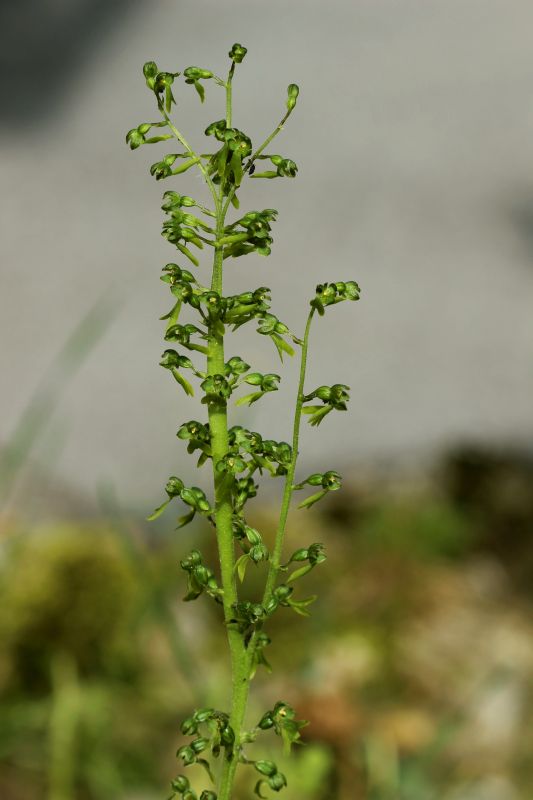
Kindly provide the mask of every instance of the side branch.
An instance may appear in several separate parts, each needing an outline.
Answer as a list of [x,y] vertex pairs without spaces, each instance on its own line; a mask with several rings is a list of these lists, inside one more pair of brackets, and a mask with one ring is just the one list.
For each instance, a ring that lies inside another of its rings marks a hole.
[[205,167],[202,163],[200,158],[197,154],[191,147],[181,133],[173,123],[170,117],[162,106],[159,104],[159,109],[169,128],[174,136],[181,145],[185,148],[192,158],[198,158],[198,166],[209,187],[215,203],[215,209],[218,209],[219,203],[219,199],[214,185]]
[[302,344],[300,372],[294,419],[292,443],[292,458],[287,472],[277,531],[263,598],[263,606],[270,600],[280,566],[287,519],[294,487],[294,478],[298,456],[298,451],[300,427],[304,397],[304,389],[307,361],[308,346],[311,323],[316,309],[312,308],[308,317]]

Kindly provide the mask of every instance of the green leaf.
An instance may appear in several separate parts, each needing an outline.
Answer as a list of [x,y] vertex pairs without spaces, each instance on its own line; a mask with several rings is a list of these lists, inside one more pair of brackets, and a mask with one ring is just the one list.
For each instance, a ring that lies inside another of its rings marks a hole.
[[169,112],[170,114],[172,105],[173,97],[172,92],[170,86],[166,86],[165,93],[165,107],[168,114]]
[[196,514],[196,510],[193,508],[189,513],[185,515],[178,519],[178,524],[176,530],[180,529],[190,523]]
[[194,86],[199,96],[202,103],[204,103],[205,97],[205,90],[202,84],[198,81],[194,81]]
[[236,149],[233,153],[230,164],[230,167],[233,173],[235,186],[239,187],[242,181],[243,174],[242,165],[242,161],[239,153]]
[[165,141],[173,138],[171,134],[165,134],[167,135],[163,135],[152,137],[146,139],[145,143],[157,143],[161,141]]
[[302,567],[296,570],[292,573],[290,575],[285,582],[288,584],[302,577],[307,574],[312,570],[314,565],[307,564]]
[[307,607],[317,600],[317,595],[313,595],[308,598],[298,601],[290,599],[287,604],[298,614],[302,616],[307,617],[311,614],[307,611]]
[[187,593],[183,599],[184,602],[190,602],[200,597],[203,591],[203,588],[195,578],[194,574],[188,574],[188,589]]
[[210,456],[206,453],[204,452],[200,454],[200,455],[197,462],[197,468],[198,468],[202,467],[205,462],[207,461]]
[[243,583],[245,576],[247,566],[249,562],[249,558],[248,554],[243,554],[237,561],[234,568],[238,575],[240,582]]
[[198,758],[197,763],[204,767],[210,779],[213,784],[215,783],[215,779],[209,764],[207,760],[202,758]]
[[218,175],[222,181],[226,168],[226,164],[228,151],[227,146],[223,146],[219,151],[216,158],[216,166]]
[[312,414],[311,418],[307,421],[313,426],[318,426],[322,421],[332,410],[332,406],[327,404],[320,406],[307,406],[302,409],[303,413],[308,414]]
[[147,521],[152,521],[158,518],[164,511],[173,498],[169,498],[162,504],[153,511],[151,515],[146,518]]
[[166,331],[178,322],[179,317],[182,305],[182,301],[178,300],[176,303],[168,313],[160,318],[160,320],[168,320]]
[[241,406],[245,404],[251,405],[258,400],[264,395],[264,392],[255,392],[244,396],[238,399],[235,403],[236,406]]
[[278,171],[268,170],[261,173],[255,173],[250,176],[252,179],[259,178],[271,179],[279,177],[279,176],[277,172]]
[[170,370],[174,377],[181,387],[185,393],[191,397],[194,395],[194,390],[188,380],[174,367]]
[[189,249],[180,243],[175,243],[175,245],[195,266],[199,266],[199,260],[191,253]]
[[300,503],[299,502],[298,508],[309,508],[324,497],[327,493],[327,490],[322,490],[310,496]]
[[283,363],[283,353],[293,356],[295,351],[279,334],[273,333],[270,336],[278,351],[281,360]]
[[185,172],[200,161],[200,158],[196,157],[189,159],[172,171],[172,174],[175,175],[181,174]]
[[302,413],[307,414],[314,414],[319,411],[323,409],[324,405],[307,405],[309,406],[304,406],[302,409]]

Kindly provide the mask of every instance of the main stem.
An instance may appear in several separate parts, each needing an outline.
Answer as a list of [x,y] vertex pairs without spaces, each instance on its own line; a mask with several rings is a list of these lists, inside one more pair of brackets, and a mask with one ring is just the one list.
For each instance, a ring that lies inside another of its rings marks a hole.
[[[219,781],[217,800],[231,800],[233,784],[238,763],[243,726],[248,699],[254,652],[254,637],[246,646],[243,634],[230,622],[234,616],[234,605],[238,600],[235,572],[235,556],[233,530],[232,478],[216,470],[217,463],[228,453],[227,401],[221,400],[216,403],[209,404],[209,416],[215,496],[215,521],[220,563],[224,614],[230,651],[232,694],[230,724],[235,734],[235,746],[230,756],[225,759]],[[303,341],[299,383],[293,428],[292,459],[287,473],[278,527],[264,595],[265,601],[271,596],[280,566],[285,529],[292,494],[298,450],[299,434],[303,402],[309,333],[314,310],[312,309],[308,318]],[[224,202],[222,177],[220,195],[216,196],[213,185],[209,184],[215,200],[216,214],[216,237],[211,288],[222,296],[223,280],[223,245],[219,243],[223,239],[225,218],[234,189]],[[211,375],[224,374],[224,328],[219,324],[209,324],[208,335],[207,373]],[[232,81],[234,65],[233,63],[226,83],[226,125],[232,127]],[[249,166],[279,132],[289,115],[289,110],[278,126],[251,158]]]
[[[209,404],[209,412],[215,497],[215,521],[220,563],[224,614],[230,652],[232,689],[232,704],[229,723],[235,732],[236,739],[234,752],[224,763],[218,796],[219,800],[229,800],[238,757],[240,734],[247,702],[249,685],[248,655],[242,635],[230,622],[234,615],[234,605],[237,601],[234,542],[232,523],[233,512],[230,476],[216,471],[216,464],[228,453],[227,401]],[[224,374],[224,334],[216,325],[209,325],[207,369],[209,375]],[[211,289],[222,294],[222,267],[223,251],[220,245],[215,248]],[[223,236],[224,218],[219,206],[216,226],[217,240]]]
[[[231,800],[232,788],[239,755],[241,735],[248,698],[251,667],[251,651],[246,648],[243,635],[230,621],[234,616],[233,606],[237,601],[233,528],[232,478],[216,470],[216,464],[228,453],[227,401],[209,405],[209,416],[215,496],[215,519],[221,571],[221,580],[223,591],[223,607],[230,653],[232,692],[230,724],[235,734],[235,746],[230,756],[225,759],[219,781],[218,800]],[[224,374],[224,332],[219,322],[218,326],[209,325],[208,342],[207,370],[209,375]],[[211,289],[222,295],[223,281],[223,245],[215,246]],[[221,191],[216,207],[216,240],[220,241],[223,236],[226,210]],[[231,124],[231,72],[227,84],[226,116],[228,124]]]

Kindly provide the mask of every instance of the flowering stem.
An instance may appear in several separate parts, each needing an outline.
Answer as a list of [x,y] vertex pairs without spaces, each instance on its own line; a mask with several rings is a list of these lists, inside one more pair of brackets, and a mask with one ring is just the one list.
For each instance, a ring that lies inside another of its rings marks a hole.
[[245,170],[248,171],[254,162],[270,143],[281,131],[285,123],[289,117],[292,112],[292,108],[287,111],[282,119],[278,125],[273,131],[253,154],[250,159]]
[[286,476],[283,496],[273,553],[271,559],[263,600],[263,606],[267,603],[271,596],[280,566],[286,526],[291,500],[294,489],[294,478],[298,455],[299,438],[304,392],[304,387],[307,363],[308,344],[311,325],[315,310],[313,307],[308,316],[302,345],[300,371],[293,426],[292,447],[292,455]]
[[[210,290],[187,269],[176,263],[165,264],[162,277],[173,295],[173,307],[160,319],[166,320],[165,341],[179,343],[190,355],[167,347],[159,361],[189,396],[194,389],[180,370],[188,370],[201,380],[202,404],[207,405],[208,423],[192,420],[181,425],[177,436],[188,443],[189,454],[199,450],[198,466],[212,460],[214,498],[208,498],[198,486],[187,487],[179,476],[170,476],[165,487],[167,498],[147,519],[156,519],[176,497],[190,509],[178,522],[178,528],[190,523],[198,512],[215,525],[220,577],[203,560],[202,552],[195,549],[180,563],[187,576],[187,602],[205,593],[222,606],[231,674],[231,704],[228,711],[201,707],[181,723],[181,733],[194,738],[176,752],[184,766],[203,765],[218,790],[204,789],[198,800],[232,800],[237,764],[245,764],[259,774],[254,792],[262,798],[265,787],[277,792],[286,785],[286,779],[272,760],[250,760],[244,746],[270,727],[282,738],[286,747],[298,742],[305,721],[295,719],[295,710],[280,700],[251,730],[244,727],[251,678],[258,665],[269,666],[262,649],[271,642],[263,627],[278,607],[289,607],[301,615],[314,598],[292,597],[293,584],[325,559],[321,542],[295,551],[289,562],[308,562],[292,571],[285,582],[278,582],[286,528],[293,491],[308,485],[321,488],[302,502],[307,508],[342,484],[337,472],[316,473],[294,486],[302,412],[313,414],[310,421],[315,426],[333,409],[346,410],[347,385],[320,386],[311,395],[304,395],[310,329],[315,310],[322,316],[327,306],[360,298],[356,281],[318,284],[306,324],[303,340],[296,339],[287,325],[270,312],[270,291],[266,286],[226,297],[223,293],[223,270],[226,259],[254,253],[269,255],[272,242],[271,225],[277,215],[276,209],[252,210],[226,226],[226,217],[230,204],[239,209],[238,193],[245,175],[254,175],[254,160],[268,158],[277,169],[255,174],[256,178],[295,178],[298,165],[280,155],[261,155],[281,130],[295,106],[299,91],[297,84],[287,86],[286,114],[254,153],[250,137],[232,125],[232,83],[236,64],[241,63],[248,50],[236,42],[228,54],[232,62],[225,82],[209,70],[191,66],[184,69],[185,84],[192,84],[203,103],[206,93],[202,82],[210,79],[225,90],[225,118],[207,125],[205,135],[216,137],[215,152],[197,154],[169,118],[174,98],[171,87],[181,72],[162,72],[152,60],[142,66],[148,88],[153,92],[163,119],[157,123],[144,122],[127,132],[126,141],[132,149],[170,139],[170,135],[146,137],[152,127],[167,127],[185,152],[168,154],[149,168],[156,180],[181,175],[197,165],[213,197],[213,210],[185,194],[172,190],[164,192],[163,236],[198,268],[199,260],[188,247],[192,244],[201,249],[204,243],[213,248]],[[227,326],[237,327],[258,321],[257,333],[270,338],[280,355],[295,353],[290,339],[301,346],[300,372],[293,424],[292,447],[236,425],[228,429],[228,404],[230,396],[246,382],[256,390],[237,399],[235,404],[252,403],[278,388],[279,374],[254,372],[240,355],[225,361],[225,338]],[[257,494],[256,471],[284,478],[283,496],[272,552],[264,543],[259,531],[247,524],[244,505]],[[269,565],[262,602],[253,601],[237,588],[237,578],[243,583],[248,563]],[[171,783],[173,800],[183,800],[196,795],[187,776],[179,774]],[[199,315],[199,325],[181,322],[180,313],[187,305]],[[224,752],[217,782],[213,779],[208,750],[215,759]],[[200,370],[191,358],[200,352],[208,362]],[[313,398],[325,405],[302,407]],[[210,219],[207,223],[194,214],[202,212]]]
[[[222,582],[224,615],[230,652],[232,693],[229,723],[235,733],[235,746],[230,756],[224,760],[217,800],[230,800],[235,772],[238,762],[240,737],[248,699],[251,666],[250,662],[251,652],[247,651],[243,635],[231,622],[234,615],[233,605],[238,601],[236,586],[234,540],[233,533],[232,478],[217,471],[216,466],[228,453],[227,401],[209,404],[209,416],[215,495],[215,521]],[[223,245],[218,243],[223,236],[226,210],[223,206],[222,188],[216,211],[216,240],[212,275],[211,290],[222,296],[223,282]],[[216,324],[210,324],[208,331],[208,342],[207,369],[208,375],[224,374],[224,334]],[[227,86],[227,119],[231,122],[231,71]]]

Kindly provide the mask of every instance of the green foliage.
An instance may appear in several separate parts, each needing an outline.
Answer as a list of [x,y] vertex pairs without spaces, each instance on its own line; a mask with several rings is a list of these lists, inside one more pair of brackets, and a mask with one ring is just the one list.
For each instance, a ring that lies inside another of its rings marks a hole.
[[[294,584],[326,559],[320,543],[298,550],[285,565],[281,564],[286,523],[293,492],[308,485],[319,489],[299,505],[308,509],[328,493],[340,489],[342,477],[334,470],[314,474],[295,484],[301,413],[311,414],[310,422],[315,427],[332,411],[346,411],[349,394],[345,383],[323,386],[307,394],[304,388],[310,328],[316,311],[321,317],[328,306],[359,298],[359,287],[354,281],[319,284],[311,301],[304,335],[300,339],[271,310],[270,290],[264,286],[229,296],[223,295],[223,274],[226,261],[251,254],[271,255],[276,209],[249,210],[233,221],[226,220],[230,207],[241,207],[237,194],[246,178],[294,178],[299,170],[294,160],[265,150],[281,131],[295,107],[300,90],[296,84],[288,85],[286,111],[270,135],[256,149],[248,135],[232,124],[232,82],[236,65],[243,61],[247,49],[237,42],[229,52],[231,63],[226,80],[207,69],[189,65],[183,72],[161,72],[155,62],[145,63],[143,72],[162,119],[156,123],[143,123],[127,133],[126,140],[132,150],[173,137],[181,147],[179,152],[166,154],[152,165],[149,172],[157,181],[179,177],[197,167],[212,196],[213,208],[207,208],[191,197],[169,189],[164,193],[162,208],[166,216],[161,233],[193,267],[200,267],[199,255],[207,249],[213,256],[211,278],[206,285],[189,270],[173,262],[164,266],[162,278],[172,294],[172,308],[161,318],[166,321],[164,339],[190,351],[188,356],[171,347],[164,351],[160,362],[188,396],[195,392],[183,370],[198,380],[208,420],[183,422],[177,433],[191,454],[199,451],[198,467],[211,461],[214,493],[211,500],[197,487],[187,487],[179,477],[170,477],[165,488],[168,497],[148,518],[154,520],[177,498],[191,508],[177,523],[180,528],[199,514],[207,518],[215,529],[220,569],[220,581],[197,548],[180,563],[187,576],[186,602],[207,594],[219,604],[226,629],[233,674],[233,692],[230,712],[197,712],[182,725],[182,732],[197,737],[177,751],[185,767],[200,764],[217,786],[217,794],[205,789],[200,800],[230,800],[237,764],[252,763],[261,776],[254,789],[261,798],[265,789],[279,792],[287,781],[272,761],[248,761],[243,746],[250,739],[243,729],[250,681],[259,665],[270,668],[262,650],[271,642],[264,628],[271,616],[283,607],[307,617],[315,596],[297,598]],[[237,390],[246,385],[254,390],[234,400],[236,406],[254,404],[280,387],[281,375],[256,371],[238,354],[226,360],[224,349],[227,332],[255,322],[257,334],[270,338],[281,360],[301,349],[300,377],[294,415],[292,443],[274,440],[238,426],[228,427],[228,405]],[[176,79],[181,75],[204,103],[206,81],[224,89],[226,117],[211,122],[204,131],[214,150],[198,154],[168,116],[176,102]],[[278,528],[272,545],[246,521],[246,505],[257,495],[261,476],[282,480],[284,486]],[[299,741],[302,725],[286,703],[278,703],[268,717],[272,725],[259,725],[251,739],[270,726],[281,736],[286,749]],[[237,587],[245,581],[248,564],[266,571],[262,598],[249,599]],[[173,797],[197,798],[187,779],[180,775],[172,784]],[[222,748],[225,752],[220,773],[216,780],[207,755],[218,758]],[[272,169],[256,172],[257,161],[269,161]],[[162,135],[146,138],[152,126],[165,130]],[[192,313],[195,322],[181,322],[182,313]],[[198,353],[206,358],[200,366],[191,359]],[[301,566],[284,575],[292,564],[303,562]],[[322,405],[304,405],[317,399]],[[200,724],[208,728],[198,735]]]
[[475,533],[463,513],[444,501],[437,498],[420,502],[418,497],[390,500],[383,502],[366,514],[362,522],[360,536],[361,545],[370,550],[385,550],[407,554],[424,559],[443,558],[453,558],[461,555],[471,546]]
[[133,576],[124,561],[114,540],[105,532],[77,535],[66,529],[59,535],[50,536],[46,530],[22,544],[17,558],[10,563],[10,569],[2,574],[0,582],[0,637],[9,660],[11,681],[29,691],[40,690],[49,685],[51,659],[54,652],[64,653],[82,674],[92,676],[104,673],[115,652],[122,648],[134,599]]

